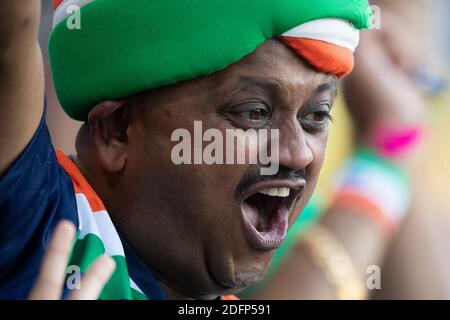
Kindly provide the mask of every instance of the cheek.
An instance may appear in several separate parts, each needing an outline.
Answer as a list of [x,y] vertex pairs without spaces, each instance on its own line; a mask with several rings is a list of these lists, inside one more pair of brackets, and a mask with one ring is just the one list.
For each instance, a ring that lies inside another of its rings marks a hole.
[[[175,122],[168,119],[164,121],[155,121],[146,127],[144,138],[144,146],[135,146],[140,159],[136,160],[142,163],[141,168],[142,174],[141,181],[146,184],[156,186],[158,202],[164,201],[169,204],[167,209],[174,212],[174,219],[182,219],[200,234],[207,233],[211,235],[210,229],[227,223],[231,228],[235,227],[231,219],[232,211],[236,210],[234,195],[237,186],[247,170],[249,166],[235,164],[211,165],[205,164],[205,158],[201,152],[202,164],[194,164],[194,140],[200,140],[202,146],[201,151],[205,151],[211,141],[203,141],[203,134],[210,128],[217,129],[223,138],[223,157],[225,162],[227,153],[226,142],[226,129],[230,128],[229,123],[213,114],[209,115],[198,113],[181,118],[177,117]],[[177,165],[173,162],[172,151],[181,141],[171,141],[172,133],[178,129],[184,129],[189,132],[190,142],[185,145],[191,152],[191,164],[181,164]],[[252,140],[248,146],[244,144],[234,146],[233,159],[238,149],[245,150],[247,154],[252,150],[257,149],[257,143]],[[202,129],[199,135],[194,132],[194,121],[202,121]],[[185,212],[181,216],[180,212]]]

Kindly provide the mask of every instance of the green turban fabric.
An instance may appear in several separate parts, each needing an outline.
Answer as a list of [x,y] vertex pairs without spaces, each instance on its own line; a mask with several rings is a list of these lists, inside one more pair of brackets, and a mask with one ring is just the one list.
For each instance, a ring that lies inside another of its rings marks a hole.
[[[358,43],[358,31],[371,26],[371,11],[367,0],[124,0],[56,0],[54,26],[49,42],[49,53],[55,87],[60,103],[69,116],[78,120],[86,120],[91,109],[99,102],[110,99],[119,99],[140,92],[186,80],[193,79],[220,71],[251,53],[268,39],[279,37],[320,71],[332,73],[342,77],[349,73],[353,65],[353,53]],[[79,18],[79,28],[70,27]]]

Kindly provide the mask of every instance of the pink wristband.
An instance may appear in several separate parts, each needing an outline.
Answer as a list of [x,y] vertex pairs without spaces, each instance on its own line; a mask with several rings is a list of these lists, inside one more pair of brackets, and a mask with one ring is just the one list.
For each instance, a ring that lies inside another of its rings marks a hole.
[[384,126],[380,126],[375,132],[373,141],[375,149],[380,155],[389,159],[396,159],[407,156],[409,152],[419,146],[424,135],[424,127],[420,125],[416,125],[408,128],[395,128]]

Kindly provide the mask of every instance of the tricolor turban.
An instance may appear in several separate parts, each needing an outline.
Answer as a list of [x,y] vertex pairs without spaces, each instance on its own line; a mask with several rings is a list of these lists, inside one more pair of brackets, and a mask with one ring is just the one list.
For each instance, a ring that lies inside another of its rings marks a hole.
[[[353,69],[353,53],[359,41],[359,30],[371,27],[371,11],[367,0],[55,0],[54,26],[49,43],[49,51],[54,83],[59,100],[62,106],[71,117],[78,120],[86,120],[89,112],[94,105],[107,99],[119,99],[140,92],[186,80],[208,75],[224,69],[252,52],[268,39],[279,37],[319,71],[334,74],[341,78]],[[66,20],[74,17],[73,5],[79,7],[79,30],[68,27]]]

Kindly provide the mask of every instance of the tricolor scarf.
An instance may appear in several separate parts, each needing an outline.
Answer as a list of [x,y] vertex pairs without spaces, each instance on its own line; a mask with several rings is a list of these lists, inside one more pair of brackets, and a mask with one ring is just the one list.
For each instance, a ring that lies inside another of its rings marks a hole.
[[[120,237],[102,201],[79,170],[75,164],[60,151],[56,151],[56,155],[59,163],[69,175],[72,181],[75,193],[78,218],[78,229],[69,265],[78,267],[82,273],[85,273],[96,259],[103,255],[109,256],[116,262],[116,268],[112,276],[104,288],[99,298],[102,300],[148,300],[148,298],[131,277],[128,270],[126,258],[123,245]],[[221,300],[234,300],[238,298],[233,296],[222,296]]]
[[[251,53],[268,39],[279,37],[303,58],[319,71],[336,75],[341,78],[353,69],[353,53],[359,41],[359,30],[370,27],[372,14],[367,0],[173,0],[55,0],[54,26],[49,43],[49,53],[55,87],[61,105],[72,118],[85,121],[91,108],[101,101],[120,98],[180,81],[198,78],[222,70]],[[66,21],[77,15],[73,8],[80,8],[78,14],[80,29],[70,29]]]
[[101,294],[100,299],[129,300],[147,300],[146,296],[129,275],[122,243],[116,230],[102,201],[81,173],[75,164],[60,151],[57,151],[57,158],[59,163],[69,175],[72,181],[75,193],[78,218],[78,230],[72,254],[69,265],[78,266],[83,274],[85,273],[93,262],[99,257],[103,255],[108,255],[115,261],[116,265],[115,271],[107,284]]

